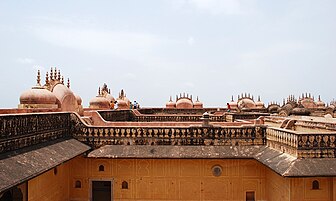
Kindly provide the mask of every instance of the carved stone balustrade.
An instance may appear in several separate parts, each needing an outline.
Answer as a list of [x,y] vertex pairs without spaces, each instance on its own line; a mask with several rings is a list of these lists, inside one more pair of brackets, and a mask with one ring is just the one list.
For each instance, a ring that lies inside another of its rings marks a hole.
[[71,137],[70,128],[70,113],[35,113],[33,114],[22,114],[4,115],[0,115],[0,153],[14,150],[58,139]]
[[336,154],[335,155],[336,149],[336,132],[320,132],[316,133],[310,132],[298,132],[285,129],[268,127],[266,130],[267,141],[267,145],[270,147],[292,155],[298,158],[335,158]]

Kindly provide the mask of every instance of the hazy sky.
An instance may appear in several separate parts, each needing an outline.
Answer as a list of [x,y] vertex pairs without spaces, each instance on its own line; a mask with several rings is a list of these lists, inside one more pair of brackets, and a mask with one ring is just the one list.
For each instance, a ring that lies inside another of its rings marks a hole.
[[320,95],[326,103],[336,97],[334,80],[336,71],[336,0],[283,0],[279,1],[259,0],[123,0],[116,1],[66,0],[51,1],[37,0],[1,0],[0,5],[0,62],[1,72],[0,87],[1,97],[0,108],[16,108],[21,93],[36,84],[36,69],[40,69],[43,75],[53,67],[58,67],[66,78],[70,77],[72,90],[82,97],[84,106],[88,106],[89,100],[97,95],[98,87],[106,83],[111,89],[113,96],[117,96],[118,92],[123,88],[130,100],[136,100],[143,106],[164,106],[171,96],[185,92],[199,97],[205,106],[219,106],[224,107],[231,97],[246,92],[261,97],[264,102],[275,100],[279,102],[290,94],[299,95],[303,92],[309,92],[316,96]]

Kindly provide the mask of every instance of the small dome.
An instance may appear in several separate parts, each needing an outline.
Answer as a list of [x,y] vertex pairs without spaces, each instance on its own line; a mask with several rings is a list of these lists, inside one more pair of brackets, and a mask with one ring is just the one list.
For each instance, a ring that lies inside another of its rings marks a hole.
[[292,111],[292,114],[297,115],[309,115],[310,113],[307,108],[303,108],[297,107],[298,108],[294,108]]
[[325,103],[323,101],[320,101],[316,102],[317,107],[320,108],[324,108],[325,107]]
[[170,101],[166,103],[166,108],[175,108],[176,107],[176,103],[172,101]]
[[257,108],[264,108],[264,103],[260,101],[257,101],[255,104]]
[[115,100],[115,99],[112,95],[108,94],[107,93],[105,97],[110,103],[111,101],[114,102]]
[[77,102],[78,105],[82,105],[82,100],[80,96],[76,94],[75,95]]
[[305,108],[316,108],[317,106],[313,99],[311,98],[305,98],[300,101],[301,105]]
[[255,104],[253,100],[248,98],[244,98],[244,99],[239,100],[238,104],[239,108],[246,108],[250,109],[251,108],[255,108],[256,105]]
[[90,105],[89,107],[93,109],[108,109],[110,108],[110,104],[108,103],[110,103],[105,97],[101,96],[97,96],[93,98],[92,98],[89,103]]
[[46,89],[42,87],[36,86],[37,87],[32,87],[32,89],[26,91],[21,94],[20,99],[20,104],[56,104],[56,97],[53,93]]
[[188,109],[193,108],[193,104],[191,100],[188,98],[180,98],[176,103],[176,108],[181,109]]
[[268,105],[268,110],[270,113],[274,113],[278,112],[278,111],[280,107],[278,105],[274,104],[273,104],[269,106]]
[[318,100],[316,103],[317,107],[320,108],[325,108],[325,104],[322,100],[321,102],[321,99],[319,95]]
[[199,108],[197,109],[203,108],[203,103],[199,101],[196,101],[194,104],[194,108]]
[[130,109],[130,108],[126,101],[122,99],[119,99],[117,100],[118,104],[118,109]]

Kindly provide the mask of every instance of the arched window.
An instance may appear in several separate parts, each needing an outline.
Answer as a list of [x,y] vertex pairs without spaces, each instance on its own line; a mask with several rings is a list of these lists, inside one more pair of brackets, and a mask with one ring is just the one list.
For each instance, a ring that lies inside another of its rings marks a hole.
[[317,190],[315,189],[319,189],[319,182],[316,180],[315,179],[312,183],[312,189]]
[[104,171],[105,167],[104,169],[104,165],[100,165],[99,167],[99,171]]
[[128,182],[124,181],[122,183],[122,189],[128,189]]
[[75,188],[81,188],[81,181],[77,180],[75,183]]

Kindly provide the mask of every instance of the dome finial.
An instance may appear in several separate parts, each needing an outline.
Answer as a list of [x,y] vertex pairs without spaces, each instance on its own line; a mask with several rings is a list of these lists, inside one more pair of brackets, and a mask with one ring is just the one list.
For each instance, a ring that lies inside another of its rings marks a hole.
[[258,102],[262,101],[260,99],[260,95],[258,95]]
[[232,94],[231,101],[232,103],[234,101],[233,96]]
[[55,66],[54,73],[54,77],[53,75],[55,81],[57,78],[57,68]]
[[101,94],[101,91],[99,86],[98,91],[98,96],[102,95]]
[[170,96],[170,100],[168,101],[172,102],[172,96]]
[[49,85],[49,76],[48,72],[46,72],[45,85]]
[[62,76],[61,78],[61,82],[64,86],[64,76]]
[[70,79],[68,77],[67,83],[67,87],[70,88]]
[[320,94],[318,97],[318,101],[321,101]]
[[41,82],[40,75],[40,70],[38,70],[37,75],[37,86],[41,86],[40,80]]
[[57,78],[60,82],[61,78],[61,74],[59,69],[58,72],[58,76]]
[[53,80],[53,68],[51,66],[50,75],[50,80]]

